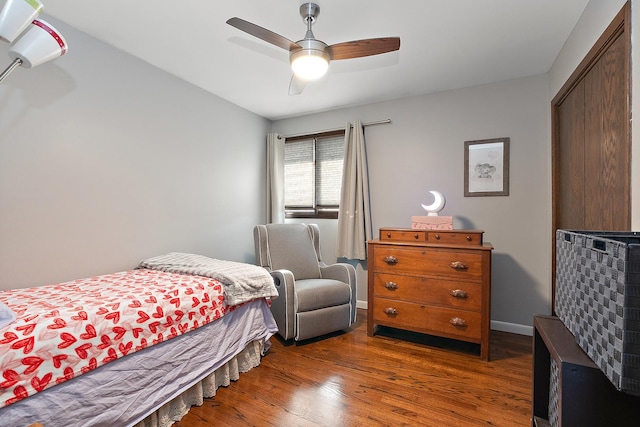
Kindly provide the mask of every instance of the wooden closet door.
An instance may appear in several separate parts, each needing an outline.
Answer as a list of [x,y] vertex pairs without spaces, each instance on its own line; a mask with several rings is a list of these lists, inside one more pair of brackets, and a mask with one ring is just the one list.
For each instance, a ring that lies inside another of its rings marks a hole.
[[630,230],[630,154],[631,150],[629,112],[630,85],[629,68],[630,46],[628,24],[625,17],[628,12],[627,4],[601,38],[553,102],[553,171],[554,232],[557,228],[592,230]]
[[574,229],[583,229],[585,221],[585,193],[584,189],[585,151],[585,132],[584,82],[580,82],[558,107],[558,129],[559,137],[554,158],[557,168],[556,175],[554,179],[557,188],[554,195],[555,202],[557,228]]
[[630,7],[628,1],[552,102],[553,234],[552,252],[553,296],[555,298],[555,229],[594,230],[630,230],[631,205],[630,170],[631,137],[630,132]]
[[625,55],[631,52],[625,53],[623,33],[620,33],[585,77],[585,169],[584,173],[585,209],[584,227],[588,230],[630,230],[630,144],[628,103],[630,88],[628,75],[625,71]]

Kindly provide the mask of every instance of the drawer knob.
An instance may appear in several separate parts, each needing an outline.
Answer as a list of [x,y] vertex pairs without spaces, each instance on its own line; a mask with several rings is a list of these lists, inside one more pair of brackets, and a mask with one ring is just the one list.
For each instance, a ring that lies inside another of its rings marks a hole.
[[414,234],[414,238],[417,239],[419,238],[419,234],[415,233],[417,234]]
[[467,322],[463,319],[458,317],[454,317],[449,320],[449,323],[453,325],[458,327],[462,327],[467,326]]
[[453,261],[455,262],[451,262],[450,267],[458,271],[463,271],[468,269],[470,267],[464,263],[460,261]]
[[436,240],[439,240],[440,239],[440,235],[439,234],[435,234],[434,236]]
[[468,298],[468,293],[465,291],[460,289],[450,290],[450,295],[456,298],[464,299]]
[[394,282],[386,282],[384,286],[389,290],[394,290],[398,289],[398,285]]
[[398,263],[398,259],[396,257],[392,256],[388,256],[384,258],[384,262],[388,264],[389,265],[395,265]]
[[398,310],[394,308],[390,307],[388,307],[384,309],[384,313],[390,316],[395,316],[398,314]]
[[471,240],[472,242],[472,237],[468,235],[466,236],[466,240],[470,242]]
[[387,233],[387,238],[391,238],[391,233]]

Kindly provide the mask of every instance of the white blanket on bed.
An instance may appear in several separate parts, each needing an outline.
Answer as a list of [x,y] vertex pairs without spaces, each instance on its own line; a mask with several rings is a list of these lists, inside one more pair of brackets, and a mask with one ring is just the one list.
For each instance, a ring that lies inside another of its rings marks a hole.
[[264,268],[249,264],[211,258],[200,255],[174,252],[150,258],[141,262],[137,268],[142,268],[182,274],[188,274],[208,277],[216,279],[223,283],[225,300],[228,306],[233,306],[257,298],[268,297],[277,298],[278,293],[270,273]]

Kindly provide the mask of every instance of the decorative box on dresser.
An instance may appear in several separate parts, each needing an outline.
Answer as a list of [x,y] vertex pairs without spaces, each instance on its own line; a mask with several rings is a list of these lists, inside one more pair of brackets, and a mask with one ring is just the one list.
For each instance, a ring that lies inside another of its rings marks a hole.
[[368,335],[373,337],[379,326],[384,326],[480,344],[480,355],[483,360],[489,360],[491,264],[491,252],[493,248],[490,243],[483,243],[483,230],[430,230],[381,228],[379,239],[368,241]]

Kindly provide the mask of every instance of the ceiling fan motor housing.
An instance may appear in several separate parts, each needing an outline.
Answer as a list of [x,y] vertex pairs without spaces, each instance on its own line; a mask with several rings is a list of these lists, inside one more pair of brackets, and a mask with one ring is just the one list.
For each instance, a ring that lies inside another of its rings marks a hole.
[[310,2],[308,3],[303,3],[300,7],[300,14],[305,24],[314,23],[320,12],[320,8],[318,4]]

